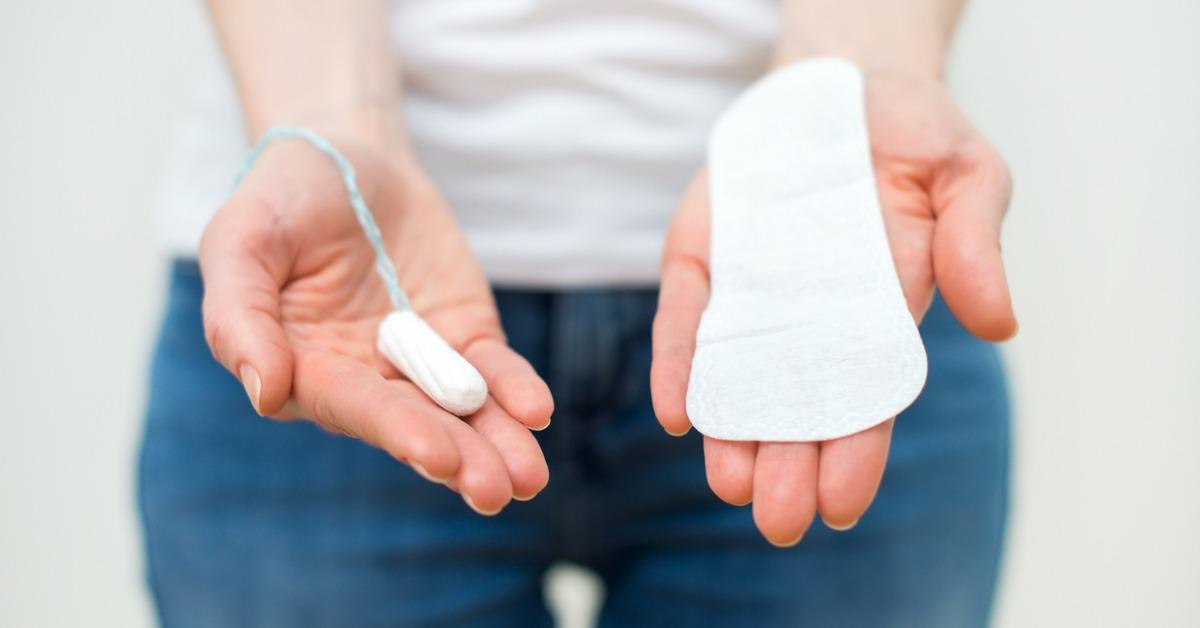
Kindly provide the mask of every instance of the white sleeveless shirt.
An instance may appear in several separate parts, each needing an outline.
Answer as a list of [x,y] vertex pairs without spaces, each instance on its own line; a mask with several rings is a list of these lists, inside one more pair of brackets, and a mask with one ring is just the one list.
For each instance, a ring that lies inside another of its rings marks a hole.
[[[398,0],[393,3],[392,27],[405,87],[403,114],[419,159],[450,204],[486,274],[499,286],[555,287],[655,284],[666,226],[691,177],[703,163],[706,135],[715,118],[738,92],[765,71],[778,12],[773,0]],[[233,86],[214,45],[206,48],[195,96],[183,118],[167,175],[162,204],[163,231],[174,254],[193,255],[206,222],[225,199],[247,148]]]

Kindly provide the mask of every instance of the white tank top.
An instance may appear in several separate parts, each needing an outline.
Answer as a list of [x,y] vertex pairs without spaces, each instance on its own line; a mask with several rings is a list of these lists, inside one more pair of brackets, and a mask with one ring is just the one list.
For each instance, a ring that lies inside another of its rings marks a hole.
[[[498,285],[544,287],[647,285],[656,282],[665,228],[688,182],[702,164],[709,125],[735,95],[764,71],[775,31],[776,5],[771,0],[399,0],[393,3],[393,32],[405,84],[404,113],[417,156],[450,204],[486,274]],[[175,254],[193,255],[205,223],[226,197],[247,146],[233,88],[214,46],[207,46],[196,93],[183,119],[164,188],[163,225],[168,245]]]

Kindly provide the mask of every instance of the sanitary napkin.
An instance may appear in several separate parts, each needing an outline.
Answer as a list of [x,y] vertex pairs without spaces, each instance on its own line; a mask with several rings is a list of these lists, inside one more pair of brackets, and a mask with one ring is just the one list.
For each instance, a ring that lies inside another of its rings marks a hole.
[[926,357],[915,323],[907,308],[889,250],[875,184],[866,125],[862,76],[852,64],[838,59],[816,59],[773,71],[745,92],[720,119],[710,138],[708,159],[711,191],[711,296],[699,327],[686,404],[690,420],[702,434],[727,440],[822,441],[862,431],[896,415],[914,401],[925,383]]

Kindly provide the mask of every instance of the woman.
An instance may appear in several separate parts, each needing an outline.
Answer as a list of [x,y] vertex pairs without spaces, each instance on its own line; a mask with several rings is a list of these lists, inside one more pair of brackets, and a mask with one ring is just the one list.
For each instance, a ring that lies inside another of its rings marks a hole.
[[[155,359],[140,478],[151,584],[164,626],[545,625],[540,579],[548,564],[565,559],[593,568],[607,583],[602,625],[970,626],[986,624],[998,562],[1006,497],[1007,409],[1001,371],[989,340],[1007,339],[1016,330],[997,245],[1010,186],[1003,162],[956,109],[939,83],[944,50],[960,6],[953,0],[904,5],[880,0],[752,2],[649,0],[592,3],[575,0],[291,2],[209,0],[210,11],[231,78],[211,77],[184,134],[166,214],[169,236],[180,255]],[[734,443],[691,434],[683,401],[699,315],[707,298],[707,205],[702,146],[710,124],[737,93],[770,67],[819,55],[842,55],[862,68],[877,183],[897,272],[926,344],[931,368],[926,391],[897,421],[826,443]],[[492,394],[482,410],[463,421],[440,410],[377,355],[372,339],[389,303],[337,172],[328,158],[295,139],[271,142],[230,197],[227,188],[249,142],[279,125],[307,126],[331,141],[352,163],[415,309],[482,372]],[[875,496],[892,441],[892,463],[870,516],[854,527]]]

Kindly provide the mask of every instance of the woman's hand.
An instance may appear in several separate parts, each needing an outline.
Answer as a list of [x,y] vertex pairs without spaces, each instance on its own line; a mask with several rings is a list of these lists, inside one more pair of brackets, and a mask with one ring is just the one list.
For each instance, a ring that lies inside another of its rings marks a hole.
[[350,206],[345,187],[332,160],[300,140],[276,139],[264,152],[208,226],[199,251],[205,286],[204,321],[207,340],[216,358],[240,379],[258,413],[279,418],[306,417],[328,430],[361,439],[384,450],[430,479],[459,492],[470,506],[485,515],[500,511],[512,498],[531,499],[549,481],[545,459],[529,429],[544,429],[552,413],[551,393],[529,364],[507,347],[490,290],[441,197],[413,161],[386,150],[329,137],[355,167],[363,196],[374,214],[413,309],[479,370],[489,386],[489,398],[482,409],[464,420],[443,411],[382,358],[375,347],[377,326],[391,308],[384,285],[374,271],[374,255]]
[[[895,266],[911,313],[919,322],[931,301],[935,284],[960,322],[977,337],[994,341],[1010,338],[1017,331],[999,249],[1000,226],[1011,195],[1010,173],[997,153],[960,113],[940,83],[921,74],[890,71],[869,73],[866,78],[866,110],[879,197]],[[853,526],[869,506],[878,487],[886,461],[893,423],[891,419],[873,428],[841,439],[817,443],[735,442],[704,438],[708,483],[720,498],[736,506],[752,503],[756,525],[770,542],[784,546],[799,542],[817,512],[831,528],[844,529]],[[680,435],[691,429],[684,404],[697,329],[709,292],[708,259],[709,214],[707,177],[701,172],[685,196],[668,235],[663,264],[660,304],[654,328],[654,357],[650,381],[656,414],[667,432]]]

